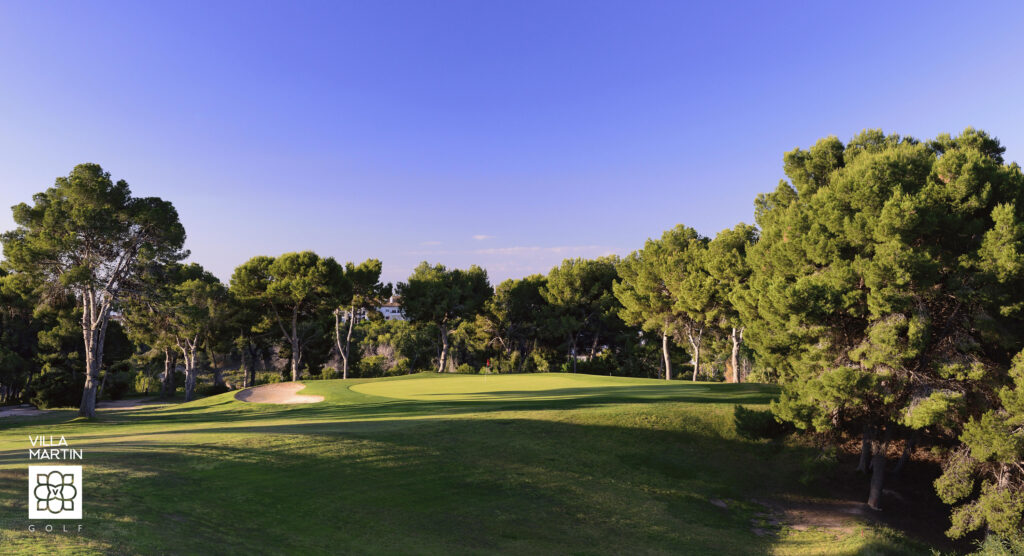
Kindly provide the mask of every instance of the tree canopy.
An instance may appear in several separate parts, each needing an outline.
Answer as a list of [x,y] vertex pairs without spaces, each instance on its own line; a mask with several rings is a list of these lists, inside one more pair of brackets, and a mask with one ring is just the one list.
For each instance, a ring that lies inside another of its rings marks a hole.
[[437,325],[440,331],[441,349],[438,366],[438,372],[442,372],[447,368],[449,345],[449,332],[458,326],[463,320],[476,314],[493,293],[485,270],[474,265],[467,269],[449,269],[440,264],[432,266],[426,262],[422,262],[413,272],[407,282],[398,283],[397,291],[402,308],[407,317],[414,321],[428,322]]
[[23,203],[12,208],[17,228],[2,235],[2,241],[7,264],[15,270],[26,273],[53,289],[72,292],[82,309],[82,330],[86,348],[86,376],[80,411],[83,416],[94,417],[96,396],[105,335],[111,311],[123,292],[133,287],[143,261],[173,262],[182,259],[185,231],[172,204],[156,197],[132,198],[128,183],[122,179],[116,182],[98,164],[79,164],[67,177],[58,177],[54,186],[34,196],[34,205]]
[[[778,367],[785,385],[774,412],[803,429],[819,431],[864,431],[864,458],[873,471],[869,505],[879,508],[886,467],[885,452],[889,443],[926,434],[955,437],[962,423],[981,423],[994,389],[1008,383],[1010,357],[1022,348],[1021,253],[1024,182],[1019,167],[1002,163],[1000,145],[985,133],[969,129],[956,138],[942,136],[928,142],[867,130],[845,145],[834,138],[823,139],[811,148],[787,153],[784,166],[791,181],[757,200],[760,241],[750,249],[751,287],[742,295],[752,343]],[[965,506],[972,517],[961,519],[951,532],[957,535],[986,525],[988,517]],[[1008,484],[996,482],[983,489],[982,499],[994,504],[1009,495]],[[1020,509],[1003,504],[1000,511],[1014,512],[1019,525]],[[962,433],[969,443],[972,428],[972,424]],[[978,461],[994,456],[984,450]]]
[[322,258],[310,251],[287,253],[277,257],[257,256],[237,268],[231,278],[231,289],[243,300],[256,303],[265,311],[262,326],[263,330],[276,326],[287,340],[291,350],[291,380],[299,380],[304,346],[312,332],[310,319],[326,308],[332,309],[348,301],[352,294],[351,284],[345,275],[344,270],[332,257]]

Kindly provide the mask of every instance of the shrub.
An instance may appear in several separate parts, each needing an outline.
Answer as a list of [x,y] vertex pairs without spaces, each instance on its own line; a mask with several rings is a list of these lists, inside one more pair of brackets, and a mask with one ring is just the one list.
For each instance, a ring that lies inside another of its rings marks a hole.
[[231,390],[224,384],[210,384],[197,387],[196,393],[201,396],[210,396],[220,394]]
[[782,423],[777,420],[771,410],[753,410],[737,405],[734,409],[734,417],[735,427],[738,435],[744,438],[753,440],[762,439],[777,439],[785,436],[793,431],[792,425],[788,423]]
[[478,374],[475,368],[467,363],[462,363],[464,364],[459,365],[455,372],[458,374]]
[[409,359],[402,357],[396,361],[394,365],[387,373],[390,376],[403,375],[407,374],[411,374],[412,370],[411,368]]
[[331,366],[322,368],[320,378],[324,380],[328,380],[338,378],[340,374],[335,367]]
[[1024,546],[1015,546],[1012,541],[1005,539],[994,533],[988,533],[984,539],[975,542],[976,551],[972,553],[972,556],[1011,556],[1024,553]]
[[533,369],[537,372],[550,372],[551,368],[550,362],[544,357],[540,354],[535,352],[536,353],[531,354],[531,360],[533,365]]
[[69,371],[62,369],[52,369],[36,377],[29,386],[27,398],[31,404],[39,408],[73,407],[78,406],[81,401],[85,378],[83,373],[78,373],[76,377]]
[[155,393],[159,391],[160,385],[157,378],[144,372],[137,372],[134,377],[134,392],[147,395],[151,392]]
[[282,378],[280,374],[276,372],[269,372],[265,373],[260,373],[256,376],[255,381],[255,385],[269,384],[274,383],[278,383],[282,381]]
[[837,448],[833,446],[827,448],[816,454],[805,457],[801,463],[801,468],[802,472],[799,480],[803,485],[808,485],[816,481],[821,477],[834,473],[835,469],[838,464]]
[[116,372],[108,371],[103,388],[103,396],[110,400],[120,400],[130,391],[134,383],[134,373],[130,372]]
[[359,362],[358,366],[359,376],[369,378],[383,376],[387,367],[388,357],[383,355],[372,355],[362,358]]

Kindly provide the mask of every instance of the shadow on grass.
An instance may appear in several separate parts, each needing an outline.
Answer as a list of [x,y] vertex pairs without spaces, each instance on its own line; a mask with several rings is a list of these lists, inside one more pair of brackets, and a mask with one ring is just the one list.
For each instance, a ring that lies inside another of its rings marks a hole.
[[[281,553],[492,553],[765,553],[777,542],[753,533],[750,519],[763,508],[749,502],[754,497],[790,496],[804,492],[798,480],[809,451],[721,437],[707,416],[701,404],[764,404],[775,392],[758,385],[704,385],[666,389],[661,384],[489,392],[484,399],[450,400],[391,399],[350,391],[346,385],[324,403],[290,406],[239,403],[229,393],[189,404],[101,413],[96,422],[68,423],[74,411],[18,422],[18,432],[47,433],[48,425],[73,437],[76,447],[86,447],[89,475],[87,521],[102,541],[129,553]],[[0,493],[14,505],[0,510],[0,518],[14,524],[24,513],[24,470],[0,471]],[[579,413],[571,423],[495,413],[585,409],[610,407],[610,411]],[[0,466],[25,463],[25,450],[0,452]],[[681,415],[694,424],[652,427],[651,422]],[[730,501],[726,509],[712,504],[711,499]]]
[[[411,429],[359,428],[367,422],[341,423],[350,431],[325,431],[320,424],[257,425],[243,429],[251,434],[227,435],[216,443],[166,442],[155,438],[117,444],[118,452],[99,451],[88,454],[86,520],[89,530],[119,551],[134,553],[510,553],[514,554],[619,553],[732,554],[769,552],[774,540],[751,532],[750,518],[758,508],[747,500],[792,489],[800,450],[780,452],[773,447],[693,432],[523,419],[459,419],[423,421]],[[9,500],[23,499],[24,471],[0,472],[0,492]],[[23,500],[1,510],[8,524],[25,514]],[[711,505],[710,499],[730,500],[728,510]]]
[[459,396],[477,399],[457,400],[424,400],[389,398],[360,393],[355,399],[288,406],[261,404],[245,404],[226,397],[213,403],[173,406],[154,411],[147,409],[119,411],[116,415],[109,413],[101,415],[104,420],[129,419],[136,423],[229,421],[234,418],[275,417],[315,420],[338,420],[433,416],[506,411],[530,411],[580,409],[612,405],[678,402],[704,404],[764,404],[775,398],[774,392],[766,392],[763,387],[756,388],[746,385],[719,385],[712,391],[668,392],[662,387],[643,386],[571,388],[536,391],[499,391],[481,394],[464,394]]

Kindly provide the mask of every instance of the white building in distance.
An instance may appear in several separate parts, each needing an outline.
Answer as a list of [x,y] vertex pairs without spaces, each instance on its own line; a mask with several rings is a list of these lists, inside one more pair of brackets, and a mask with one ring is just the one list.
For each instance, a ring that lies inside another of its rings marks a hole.
[[377,309],[383,316],[385,320],[407,320],[402,310],[400,305],[397,301],[397,297],[392,296],[387,302],[377,308]]

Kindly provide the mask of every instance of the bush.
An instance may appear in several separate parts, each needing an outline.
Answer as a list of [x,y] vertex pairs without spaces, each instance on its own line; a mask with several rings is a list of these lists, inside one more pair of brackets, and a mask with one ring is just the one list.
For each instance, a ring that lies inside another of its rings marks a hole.
[[819,453],[805,457],[801,463],[801,468],[802,472],[799,481],[805,485],[809,485],[817,481],[820,477],[833,474],[838,463],[838,453],[836,448],[833,446],[824,449]]
[[[583,359],[577,359],[575,367],[575,372],[579,374],[604,375],[612,375],[616,374],[618,365],[613,357],[607,356],[602,354],[593,358]],[[562,372],[573,373],[574,369],[572,361],[565,361],[561,365]]]
[[396,361],[393,367],[387,372],[388,376],[395,376],[400,375],[411,374],[412,370],[411,368],[409,359],[402,357]]
[[539,353],[531,353],[531,358],[533,369],[537,372],[550,372],[551,368],[550,362],[544,357]]
[[196,388],[196,394],[200,396],[211,396],[231,391],[225,384],[210,384],[208,385],[203,385]]
[[261,385],[266,384],[277,383],[282,382],[282,378],[280,374],[276,372],[268,372],[266,373],[259,373],[255,378],[255,385]]
[[85,377],[83,373],[78,373],[76,377],[69,371],[61,369],[52,369],[36,377],[29,386],[27,397],[30,403],[38,408],[75,407],[79,405],[82,399]]
[[1010,540],[1004,539],[998,535],[990,532],[983,540],[975,542],[976,551],[972,553],[972,556],[1013,556],[1017,554],[1024,554],[1024,546]]
[[[688,380],[692,379],[693,369],[693,365],[690,363],[684,363],[682,364],[673,364],[672,371],[673,379]],[[698,374],[698,380],[700,377]]]
[[340,377],[340,374],[334,366],[324,367],[321,371],[320,378],[324,380],[336,379]]
[[144,372],[137,372],[134,377],[134,392],[146,395],[159,392],[160,386],[159,382],[157,378]]
[[110,400],[120,400],[130,391],[134,383],[134,373],[130,372],[114,372],[108,371],[103,388],[103,393],[104,397]]
[[775,439],[784,437],[793,431],[792,425],[788,423],[782,423],[777,420],[771,410],[753,410],[737,405],[734,409],[734,420],[737,433],[740,437],[752,440],[763,439]]
[[475,368],[467,363],[463,363],[457,367],[455,372],[458,374],[478,374]]
[[371,355],[360,360],[358,366],[359,376],[369,378],[384,376],[388,361],[388,357],[383,355]]

